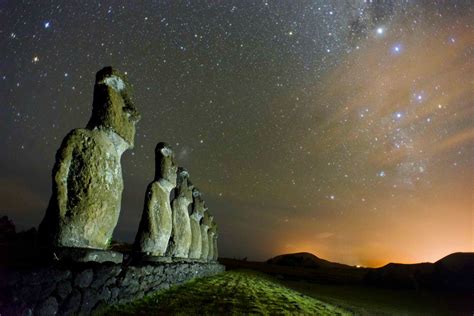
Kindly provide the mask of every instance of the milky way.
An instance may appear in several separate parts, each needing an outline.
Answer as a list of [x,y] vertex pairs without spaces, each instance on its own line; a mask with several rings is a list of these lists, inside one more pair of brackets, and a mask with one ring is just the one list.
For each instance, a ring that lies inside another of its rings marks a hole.
[[193,181],[201,190],[220,227],[220,249],[223,256],[262,259],[284,252],[308,251],[325,258],[350,264],[379,265],[391,261],[433,261],[454,251],[474,251],[473,226],[473,164],[474,160],[473,83],[474,15],[469,1],[394,1],[381,4],[362,1],[220,1],[158,2],[104,1],[81,4],[64,1],[3,1],[0,5],[0,89],[1,103],[0,208],[22,228],[39,225],[51,193],[51,170],[60,141],[71,129],[85,126],[90,116],[94,73],[109,64],[126,73],[134,86],[134,102],[143,115],[137,131],[136,148],[123,156],[125,188],[121,215],[115,238],[131,242],[138,227],[146,185],[154,178],[154,147],[158,141],[170,142],[177,154],[178,163],[189,170]]

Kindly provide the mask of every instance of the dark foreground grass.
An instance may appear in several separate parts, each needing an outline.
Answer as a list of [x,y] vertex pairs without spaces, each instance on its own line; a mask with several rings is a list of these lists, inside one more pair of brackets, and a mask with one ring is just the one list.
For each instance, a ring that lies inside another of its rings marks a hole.
[[229,271],[213,277],[197,279],[183,285],[172,288],[166,291],[154,294],[137,301],[127,304],[113,306],[104,312],[105,315],[214,315],[231,314],[235,315],[250,314],[268,314],[273,315],[277,314],[298,315],[349,315],[350,313],[334,305],[323,302],[295,291],[273,281],[271,277],[256,272],[244,271]]
[[316,298],[333,305],[338,306],[357,315],[474,315],[474,293],[459,293],[385,289],[352,285],[352,286],[320,284],[302,281],[282,280],[278,280],[278,282],[297,291]]

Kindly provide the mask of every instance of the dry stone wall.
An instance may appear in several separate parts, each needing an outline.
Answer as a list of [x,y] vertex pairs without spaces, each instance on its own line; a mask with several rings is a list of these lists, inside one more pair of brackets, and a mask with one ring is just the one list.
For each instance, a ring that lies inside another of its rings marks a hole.
[[63,266],[29,268],[27,269],[0,268],[0,315],[88,315],[109,305],[129,302],[143,297],[156,291],[167,289],[171,286],[183,283],[195,278],[214,275],[224,271],[224,267],[216,262],[195,262],[150,263],[133,265],[100,263],[75,264],[69,267]]

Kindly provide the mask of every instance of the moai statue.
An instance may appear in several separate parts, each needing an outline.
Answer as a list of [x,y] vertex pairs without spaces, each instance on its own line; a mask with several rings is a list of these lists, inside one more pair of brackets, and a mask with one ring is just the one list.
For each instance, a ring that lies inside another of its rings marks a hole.
[[52,195],[44,218],[39,227],[40,238],[46,245],[54,247],[68,247],[102,249],[106,249],[109,244],[120,213],[123,184],[121,164],[121,157],[125,150],[133,148],[136,123],[140,120],[140,116],[130,98],[130,86],[125,76],[111,67],[105,67],[96,74],[92,110],[92,114],[86,128],[72,130],[64,139],[56,155],[56,160],[52,174]]
[[202,242],[201,237],[200,222],[203,216],[205,211],[205,207],[204,202],[202,199],[201,192],[195,187],[192,192],[193,196],[193,201],[192,212],[190,216],[191,230],[191,244],[189,252],[189,258],[194,259],[200,259],[201,254]]
[[214,238],[217,232],[217,227],[216,223],[212,220],[208,230],[208,248],[209,248],[208,252],[207,261],[212,261],[214,258]]
[[213,256],[212,260],[215,261],[217,261],[218,257],[218,252],[217,243],[218,235],[217,226],[214,234],[212,243],[213,249]]
[[189,180],[189,173],[183,168],[179,167],[177,173],[177,178],[176,195],[172,203],[172,232],[167,252],[170,256],[178,258],[188,258],[189,251],[191,244],[191,227],[188,207],[192,202],[192,191],[193,187]]
[[211,223],[213,220],[213,216],[209,214],[207,207],[205,212],[200,226],[202,243],[201,254],[200,259],[206,261],[207,261],[208,256],[209,252],[209,245],[208,230],[210,227]]
[[135,249],[143,253],[153,256],[165,256],[172,230],[172,211],[170,201],[170,193],[176,187],[177,175],[177,167],[175,163],[174,153],[168,144],[161,142],[157,144],[155,151],[155,179],[148,185],[145,197],[145,202],[141,220],[135,240]]

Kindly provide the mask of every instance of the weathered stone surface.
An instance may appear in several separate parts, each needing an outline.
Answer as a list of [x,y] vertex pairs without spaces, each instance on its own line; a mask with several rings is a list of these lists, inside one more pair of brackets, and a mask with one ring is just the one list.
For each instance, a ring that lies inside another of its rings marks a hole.
[[56,162],[52,172],[53,192],[45,216],[39,228],[41,240],[50,246],[63,247],[78,247],[104,249],[109,245],[120,211],[123,184],[120,158],[124,151],[133,147],[134,142],[135,126],[140,117],[129,96],[129,86],[124,76],[109,66],[97,72],[94,94],[92,115],[86,129],[75,129],[68,134],[63,141],[56,155]]
[[214,260],[214,241],[215,235],[217,231],[217,226],[214,220],[212,220],[210,226],[208,230],[208,250],[207,261],[211,261]]
[[73,289],[72,293],[70,295],[63,303],[60,309],[60,314],[65,315],[72,315],[76,314],[80,307],[81,303],[81,294],[79,290],[77,289]]
[[59,299],[64,300],[72,291],[72,286],[70,281],[63,281],[59,283],[58,283],[56,291]]
[[76,286],[77,286],[80,288],[84,288],[89,287],[89,286],[92,282],[94,274],[92,269],[87,269],[83,271],[76,275],[74,282]]
[[155,159],[156,163],[155,170],[155,178],[153,182],[149,184],[146,192],[144,209],[135,241],[135,249],[141,252],[146,253],[152,256],[164,256],[165,254],[172,231],[172,211],[170,203],[170,193],[175,188],[177,179],[177,168],[174,158],[174,154],[171,148],[168,144],[161,142],[156,146],[155,153]]
[[79,314],[86,315],[90,314],[93,308],[97,305],[99,301],[108,299],[110,296],[110,292],[111,291],[106,288],[103,289],[103,290],[99,292],[94,289],[88,289],[84,290],[82,297],[81,306],[79,312]]
[[115,251],[98,249],[81,248],[67,247],[58,247],[51,250],[51,259],[64,261],[83,262],[92,262],[103,263],[107,262],[116,263],[121,263],[123,260],[123,254]]
[[37,308],[37,314],[41,316],[45,316],[56,315],[58,311],[58,303],[55,297],[52,296],[48,298],[45,301],[40,304],[39,308]]
[[190,216],[191,234],[191,244],[189,252],[189,258],[194,259],[199,259],[201,255],[202,242],[201,238],[200,221],[204,215],[205,209],[205,203],[202,198],[201,193],[197,188],[194,188],[192,192],[193,196],[193,201],[192,212]]
[[172,232],[168,248],[168,252],[171,256],[179,258],[187,258],[189,254],[189,250],[191,245],[191,227],[188,209],[189,204],[192,202],[192,192],[193,186],[189,180],[189,174],[185,169],[180,167],[177,174],[177,185],[176,196],[172,203],[173,223]]
[[116,278],[122,270],[121,266],[115,265],[102,265],[95,269],[94,270],[94,279],[90,286],[90,287],[95,289],[112,284],[116,281]]
[[217,238],[219,235],[218,231],[217,230],[217,224],[216,227],[214,234],[214,237],[212,239],[212,259],[213,261],[217,261],[217,258],[219,258],[219,252],[217,248]]
[[201,257],[199,257],[203,260],[207,260],[209,252],[209,242],[208,231],[210,227],[210,225],[213,220],[213,216],[209,214],[208,210],[206,208],[206,212],[205,212],[200,226],[201,234],[202,247],[201,250]]

